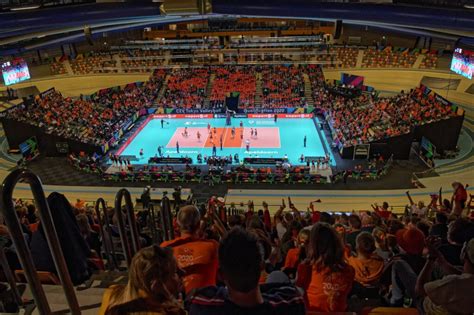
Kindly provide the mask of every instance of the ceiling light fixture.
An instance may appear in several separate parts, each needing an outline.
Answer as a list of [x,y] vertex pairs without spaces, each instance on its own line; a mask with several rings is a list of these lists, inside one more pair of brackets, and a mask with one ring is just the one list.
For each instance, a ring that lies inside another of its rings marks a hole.
[[40,5],[27,5],[29,6],[12,7],[10,9],[11,11],[15,11],[30,10],[36,9],[40,8]]

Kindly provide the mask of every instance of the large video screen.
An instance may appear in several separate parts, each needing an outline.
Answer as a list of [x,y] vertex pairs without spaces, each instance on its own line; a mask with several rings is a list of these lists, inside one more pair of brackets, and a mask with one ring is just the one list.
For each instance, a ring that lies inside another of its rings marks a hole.
[[30,75],[29,70],[27,64],[24,59],[18,58],[11,61],[5,62],[1,64],[1,69],[5,85],[10,85],[14,84],[30,79]]
[[461,48],[456,48],[453,55],[451,66],[451,70],[457,73],[470,79],[472,79],[473,74],[474,70],[474,52],[472,51]]

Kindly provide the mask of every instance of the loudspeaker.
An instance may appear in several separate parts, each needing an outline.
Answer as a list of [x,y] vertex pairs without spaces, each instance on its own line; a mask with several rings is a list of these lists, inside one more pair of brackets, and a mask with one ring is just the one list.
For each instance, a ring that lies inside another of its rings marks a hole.
[[334,39],[339,39],[342,32],[342,20],[336,20],[334,34]]
[[86,25],[85,27],[84,25],[84,35],[86,40],[89,44],[90,45],[92,46],[93,45],[92,36],[92,32],[90,26]]

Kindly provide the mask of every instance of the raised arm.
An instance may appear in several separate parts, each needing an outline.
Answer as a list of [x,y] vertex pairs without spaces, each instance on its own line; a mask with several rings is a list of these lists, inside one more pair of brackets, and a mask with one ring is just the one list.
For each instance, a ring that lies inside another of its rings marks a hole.
[[279,208],[274,215],[274,217],[279,216],[281,216],[283,212],[283,211],[286,207],[285,201],[282,197],[282,203]]
[[411,206],[415,204],[409,192],[410,191],[406,191],[406,194],[410,203]]
[[439,199],[439,205],[441,209],[443,206],[442,190],[442,187],[440,187],[439,192],[439,197],[438,201]]

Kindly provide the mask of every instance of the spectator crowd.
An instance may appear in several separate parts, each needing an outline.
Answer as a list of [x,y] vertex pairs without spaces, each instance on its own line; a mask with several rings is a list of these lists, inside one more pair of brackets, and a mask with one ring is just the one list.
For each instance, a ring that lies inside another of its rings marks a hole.
[[96,145],[101,145],[110,140],[116,131],[141,108],[151,108],[163,83],[164,73],[160,71],[156,71],[149,81],[140,86],[132,84],[120,89],[109,89],[104,93],[95,93],[90,99],[65,97],[59,91],[53,91],[42,97],[36,97],[34,104],[18,106],[9,111],[6,117],[44,129],[48,133],[79,141]]

